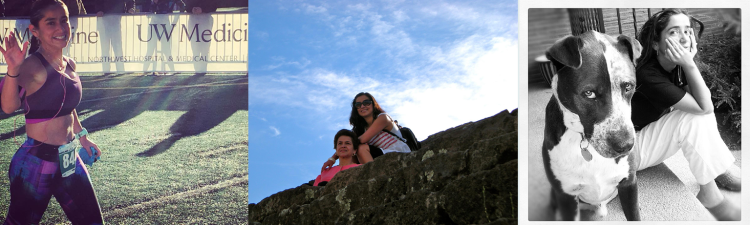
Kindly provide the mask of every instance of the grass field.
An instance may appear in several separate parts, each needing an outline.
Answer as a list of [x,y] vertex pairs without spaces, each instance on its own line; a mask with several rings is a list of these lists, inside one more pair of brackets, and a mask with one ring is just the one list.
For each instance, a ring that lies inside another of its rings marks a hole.
[[[82,102],[77,108],[81,122],[90,132],[89,139],[97,143],[104,153],[99,162],[88,169],[107,224],[116,224],[195,224],[247,224],[248,152],[248,95],[247,74],[210,74],[202,76],[183,74],[167,76],[146,76],[131,74],[110,75],[82,75],[81,80],[84,87]],[[20,111],[9,115],[0,112],[0,222],[4,221],[8,208],[10,196],[7,173],[11,158],[25,138],[24,115]],[[43,224],[70,223],[57,202],[53,197],[42,220]]]

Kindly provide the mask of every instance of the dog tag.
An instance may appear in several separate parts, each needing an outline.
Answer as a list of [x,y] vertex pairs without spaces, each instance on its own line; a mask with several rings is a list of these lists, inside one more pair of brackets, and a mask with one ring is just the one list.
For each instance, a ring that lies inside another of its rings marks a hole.
[[63,177],[67,177],[71,175],[75,172],[76,164],[76,152],[74,151],[78,145],[74,142],[72,142],[67,144],[63,145],[58,148],[59,164],[62,176]]
[[586,149],[582,148],[581,151],[581,153],[583,157],[586,161],[591,161],[592,159],[592,154]]
[[[592,160],[592,155],[587,149],[589,145],[589,143],[582,135],[582,138],[580,146],[581,150],[581,154],[583,157],[587,162]],[[585,148],[584,146],[585,143]]]

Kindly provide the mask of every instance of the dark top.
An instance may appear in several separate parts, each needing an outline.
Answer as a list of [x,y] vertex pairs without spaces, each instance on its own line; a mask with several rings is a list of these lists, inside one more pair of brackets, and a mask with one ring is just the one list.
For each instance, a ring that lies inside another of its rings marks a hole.
[[4,4],[5,6],[4,0],[0,0],[0,17],[4,17],[5,15],[5,8]]
[[681,67],[677,66],[671,72],[663,69],[655,57],[635,72],[637,81],[636,92],[631,100],[632,108],[632,113],[631,117],[636,130],[639,130],[669,112],[670,108],[684,97],[686,91],[682,89],[687,83]]
[[31,55],[38,58],[47,71],[47,77],[45,82],[35,93],[25,96],[25,102],[22,104],[26,112],[25,119],[49,119],[61,116],[70,115],[71,113],[81,101],[82,85],[77,75],[75,79],[70,79],[62,75],[54,69],[49,63],[38,51]]
[[152,2],[151,0],[150,5],[149,10],[158,14],[162,14],[171,13],[175,11],[175,10],[182,11],[184,10],[185,4],[182,0],[161,0],[157,3]]
[[25,17],[29,16],[31,7],[31,1],[27,0],[4,0],[5,16],[8,17]]
[[186,6],[185,8],[187,13],[191,13],[193,7],[201,7],[202,13],[207,13],[216,12],[216,11],[219,6],[220,5],[218,5],[220,1],[212,0],[184,0]]
[[63,0],[67,7],[69,12],[69,16],[73,17],[71,16],[83,15],[87,14],[85,7],[82,2],[82,0]]
[[[31,7],[33,1],[29,0],[0,0],[0,16],[17,17],[23,16],[24,17],[28,17],[30,13]],[[86,14],[85,6],[84,8],[82,0],[62,0],[68,9],[70,16],[74,16]]]
[[101,11],[107,14],[117,13],[121,14],[122,13],[127,13],[131,9],[135,10],[135,0],[96,0],[95,3],[95,10],[89,10],[89,13],[95,14]]

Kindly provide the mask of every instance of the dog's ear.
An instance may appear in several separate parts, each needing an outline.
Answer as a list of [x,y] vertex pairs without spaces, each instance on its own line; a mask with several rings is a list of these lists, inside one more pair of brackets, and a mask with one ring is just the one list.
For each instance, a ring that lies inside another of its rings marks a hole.
[[617,37],[618,43],[618,45],[622,45],[626,46],[629,52],[628,53],[634,65],[636,64],[637,60],[640,56],[641,55],[642,47],[640,43],[635,39],[625,35],[621,35]]
[[553,46],[548,49],[546,53],[546,57],[554,64],[557,70],[561,69],[565,66],[570,67],[576,69],[580,68],[582,62],[582,58],[580,52],[580,48],[583,47],[583,42],[579,37],[571,36],[570,35],[556,41]]

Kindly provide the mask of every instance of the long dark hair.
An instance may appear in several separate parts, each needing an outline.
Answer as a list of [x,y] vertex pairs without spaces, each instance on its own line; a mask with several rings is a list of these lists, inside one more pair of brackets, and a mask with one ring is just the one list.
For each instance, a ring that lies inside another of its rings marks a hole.
[[337,145],[338,139],[342,136],[348,136],[352,139],[352,143],[355,151],[359,145],[359,139],[358,139],[356,134],[352,131],[347,129],[342,129],[336,133],[334,140],[334,149],[337,149]]
[[657,57],[656,52],[652,45],[660,40],[661,40],[660,34],[667,26],[671,16],[679,14],[684,14],[690,19],[691,27],[695,27],[695,24],[699,24],[700,28],[696,40],[696,44],[704,31],[704,24],[700,21],[688,14],[687,10],[681,9],[666,9],[652,15],[646,22],[637,36],[637,39],[641,44],[643,48],[641,56],[637,61],[636,71],[649,61]]
[[[35,28],[39,29],[39,21],[44,17],[44,13],[47,8],[51,6],[58,5],[62,5],[67,11],[67,7],[62,0],[35,0],[32,5],[30,12],[30,22]],[[32,35],[28,52],[31,53],[35,52],[40,46],[40,41],[36,37]]]
[[380,113],[386,113],[379,105],[376,99],[370,94],[366,92],[361,92],[356,95],[352,101],[352,108],[350,116],[349,121],[352,126],[352,131],[359,136],[364,133],[365,129],[368,125],[365,119],[358,114],[357,110],[354,106],[357,98],[364,95],[368,97],[373,102],[372,105],[373,111],[372,115],[373,119],[377,118]]

